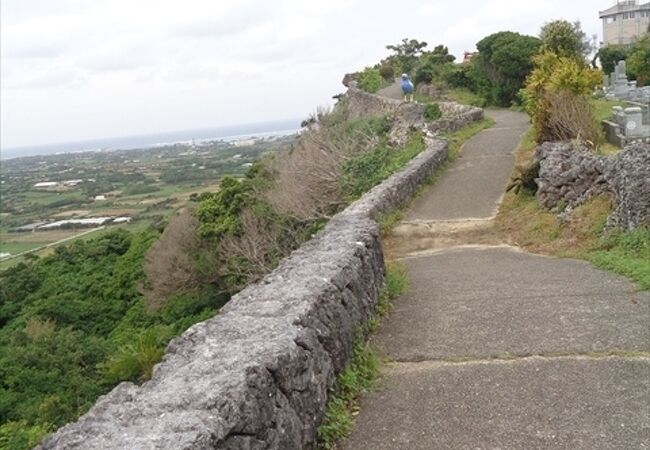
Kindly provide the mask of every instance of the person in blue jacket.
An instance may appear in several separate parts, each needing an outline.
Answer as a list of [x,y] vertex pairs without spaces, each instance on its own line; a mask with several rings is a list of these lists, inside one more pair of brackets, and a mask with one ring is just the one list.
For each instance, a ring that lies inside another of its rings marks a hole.
[[404,94],[404,101],[409,101],[409,97],[410,97],[410,101],[413,101],[413,96],[414,86],[410,79],[409,78],[408,74],[404,73],[401,77],[401,87]]

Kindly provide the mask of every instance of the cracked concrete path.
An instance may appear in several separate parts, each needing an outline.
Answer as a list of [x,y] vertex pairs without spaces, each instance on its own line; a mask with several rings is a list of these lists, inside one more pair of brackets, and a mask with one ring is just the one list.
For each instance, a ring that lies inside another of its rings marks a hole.
[[498,123],[491,129],[478,134],[463,147],[463,154],[429,190],[413,203],[387,245],[389,254],[405,263],[411,282],[410,291],[396,300],[394,310],[372,340],[387,360],[378,389],[363,396],[354,432],[340,446],[345,450],[512,449],[650,449],[650,292],[638,292],[631,281],[598,269],[583,261],[533,255],[500,243],[491,230],[491,221],[513,164],[512,154],[526,125],[523,116],[509,111],[490,112]]
[[513,152],[528,126],[528,118],[524,114],[507,110],[493,110],[485,113],[496,121],[494,126],[477,134],[464,145],[459,156],[452,166],[448,168],[436,182],[436,186],[414,200],[413,204],[406,214],[405,221],[427,221],[478,218],[488,218],[494,216],[510,176],[514,162]]

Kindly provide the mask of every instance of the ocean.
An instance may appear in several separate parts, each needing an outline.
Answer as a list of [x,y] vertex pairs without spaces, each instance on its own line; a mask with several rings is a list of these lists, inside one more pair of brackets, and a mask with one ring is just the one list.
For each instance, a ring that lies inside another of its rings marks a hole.
[[199,129],[128,136],[43,145],[6,148],[0,149],[0,158],[5,159],[20,157],[100,150],[124,150],[159,146],[167,144],[196,142],[216,140],[223,140],[227,141],[254,137],[292,134],[300,130],[301,119],[288,119],[283,120]]

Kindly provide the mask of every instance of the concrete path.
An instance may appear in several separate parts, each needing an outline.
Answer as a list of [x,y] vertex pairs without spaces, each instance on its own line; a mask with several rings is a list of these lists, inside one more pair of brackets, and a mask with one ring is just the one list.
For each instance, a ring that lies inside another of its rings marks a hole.
[[400,81],[401,83],[401,78],[396,78],[394,83],[378,91],[377,94],[385,97],[402,100],[404,97],[403,90],[402,92]]
[[513,168],[514,160],[513,152],[528,126],[528,117],[521,113],[504,110],[486,111],[496,122],[492,128],[485,130],[466,143],[452,167],[448,168],[437,182],[435,187],[416,199],[406,215],[406,221],[426,221],[477,218],[488,218],[496,214],[498,204],[504,192]]
[[526,124],[522,115],[506,111],[492,112],[498,124],[467,142],[460,157],[435,185],[413,203],[389,244],[389,254],[405,263],[411,280],[411,290],[396,301],[395,308],[373,340],[388,360],[379,389],[364,396],[354,432],[340,447],[347,450],[510,449],[650,449],[650,293],[637,291],[627,279],[595,269],[587,262],[531,255],[490,239],[491,220],[513,164],[511,155]]

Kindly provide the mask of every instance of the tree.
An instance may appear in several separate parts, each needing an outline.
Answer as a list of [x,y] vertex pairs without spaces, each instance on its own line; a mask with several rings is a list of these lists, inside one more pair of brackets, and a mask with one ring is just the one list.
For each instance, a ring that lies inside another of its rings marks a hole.
[[542,42],[542,51],[549,51],[563,57],[569,57],[584,61],[587,55],[591,52],[592,48],[591,42],[582,29],[579,21],[572,23],[565,20],[557,20],[546,23],[541,29],[540,34],[540,38]]
[[410,72],[415,66],[424,49],[428,45],[426,42],[413,39],[403,38],[401,44],[393,45],[387,45],[386,48],[393,51],[395,53],[387,58],[387,61],[392,63],[393,65],[397,64],[402,72]]
[[635,76],[637,80],[637,83],[640,87],[650,82],[650,33],[648,33],[633,45],[628,57],[627,61],[629,72]]
[[513,32],[506,31],[496,33],[486,37],[477,43],[478,54],[472,60],[471,76],[474,80],[479,94],[489,103],[505,106],[509,106],[514,101],[526,78],[533,68],[532,58],[539,50],[541,43],[539,39]]
[[440,64],[450,63],[455,60],[455,56],[450,54],[447,46],[441,45],[437,45],[433,51],[424,53],[427,58],[433,62]]
[[628,48],[620,45],[609,45],[601,48],[598,52],[597,56],[600,61],[603,72],[608,75],[614,72],[616,64],[620,61],[627,59],[629,52]]
[[429,83],[436,79],[445,78],[446,74],[451,72],[451,63],[455,60],[455,56],[449,54],[448,47],[441,45],[437,45],[432,52],[424,52],[420,59],[420,63],[416,69],[415,80],[416,83],[424,82]]

